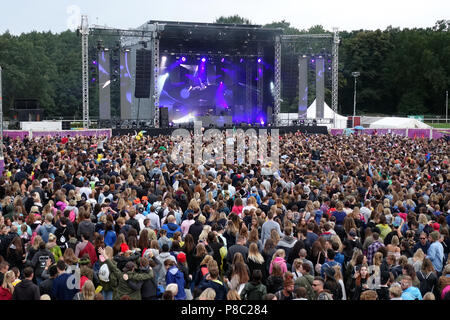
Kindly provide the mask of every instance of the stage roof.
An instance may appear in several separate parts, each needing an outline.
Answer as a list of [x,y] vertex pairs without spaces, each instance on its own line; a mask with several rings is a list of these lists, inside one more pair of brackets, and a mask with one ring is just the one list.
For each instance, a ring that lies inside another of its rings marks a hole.
[[[172,52],[178,54],[198,53],[207,54],[226,54],[240,56],[255,56],[259,54],[261,50],[265,53],[273,50],[276,36],[282,34],[283,30],[280,28],[264,28],[260,25],[230,24],[203,23],[189,22],[161,21],[151,20],[146,23],[163,25],[163,31],[160,32],[160,51]],[[139,28],[146,28],[144,25]]]

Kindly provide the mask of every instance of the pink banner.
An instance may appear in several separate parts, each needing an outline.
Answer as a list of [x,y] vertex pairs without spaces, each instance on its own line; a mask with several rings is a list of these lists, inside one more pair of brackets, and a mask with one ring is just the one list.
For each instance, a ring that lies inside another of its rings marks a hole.
[[[408,133],[408,137],[413,139],[415,138],[422,139],[420,138],[428,139],[432,138],[433,139],[438,139],[443,137],[446,135],[450,135],[450,129],[432,129],[430,132],[430,129],[374,129],[370,128],[370,129],[359,130],[349,129],[353,131],[358,131],[358,134],[368,134],[372,135],[376,133],[376,134],[380,135],[389,134],[404,136]],[[340,135],[344,134],[346,129],[330,129],[330,134],[335,135]],[[431,136],[429,135],[431,131]]]

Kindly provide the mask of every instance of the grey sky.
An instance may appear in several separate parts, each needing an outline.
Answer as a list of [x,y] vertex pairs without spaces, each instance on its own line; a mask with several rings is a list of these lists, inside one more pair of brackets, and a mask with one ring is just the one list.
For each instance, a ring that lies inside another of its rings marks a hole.
[[414,0],[406,1],[384,0],[327,0],[317,1],[271,0],[150,0],[44,0],[0,0],[0,34],[7,30],[14,34],[33,31],[45,31],[60,32],[74,26],[76,8],[80,9],[82,14],[88,15],[90,24],[97,24],[120,28],[136,27],[148,20],[160,20],[212,22],[221,15],[227,16],[237,14],[249,19],[255,24],[263,24],[285,19],[293,26],[303,30],[319,23],[329,30],[335,27],[347,31],[363,29],[369,30],[384,29],[389,26],[404,28],[419,28],[432,27],[437,20],[450,19],[450,0],[436,0],[422,1]]

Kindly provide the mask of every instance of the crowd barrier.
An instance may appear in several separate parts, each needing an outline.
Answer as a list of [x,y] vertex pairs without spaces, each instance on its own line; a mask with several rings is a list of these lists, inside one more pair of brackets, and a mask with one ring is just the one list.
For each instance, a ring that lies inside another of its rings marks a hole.
[[[402,136],[404,137],[408,137],[412,139],[417,138],[436,139],[440,139],[446,135],[450,135],[450,129],[440,129],[436,128],[430,129],[401,129],[369,128],[371,129],[357,130],[351,129],[357,132],[357,134],[361,134],[372,135],[376,134],[379,135],[389,134]],[[340,135],[345,134],[345,129],[330,129],[330,134],[335,135]]]
[[2,134],[6,137],[9,137],[13,139],[23,139],[26,137],[30,138],[45,137],[49,136],[54,137],[58,136],[61,137],[93,136],[103,136],[112,137],[112,129],[90,129],[88,130],[66,130],[44,131],[35,131],[13,130],[4,130]]
[[[133,129],[91,129],[87,130],[69,130],[47,131],[35,131],[13,130],[4,130],[2,135],[15,139],[23,139],[26,137],[33,138],[37,137],[58,136],[62,137],[65,136],[73,137],[80,136],[105,136],[110,137],[114,135],[128,134],[132,134],[137,131]],[[357,130],[357,134],[365,134],[370,135],[377,134],[379,135],[390,134],[402,136],[406,136],[410,138],[426,138],[439,139],[446,135],[450,135],[450,129],[440,129],[436,128],[430,129],[401,129],[369,128],[371,129]],[[291,127],[276,127],[276,128],[280,130],[280,134],[291,132],[300,131],[306,133],[325,133],[326,127],[319,126],[315,127],[301,126],[293,126]],[[168,134],[170,135],[175,128],[170,128],[168,129],[153,129],[147,130],[147,134],[154,136],[161,134]],[[340,135],[344,134],[346,129],[330,129],[329,133],[333,135]],[[273,127],[266,127],[263,129],[276,129]],[[248,128],[242,128],[245,130]]]

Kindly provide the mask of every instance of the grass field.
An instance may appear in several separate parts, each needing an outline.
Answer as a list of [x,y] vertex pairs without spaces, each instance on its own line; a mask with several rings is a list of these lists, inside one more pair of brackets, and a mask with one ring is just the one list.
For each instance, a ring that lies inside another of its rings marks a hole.
[[448,123],[433,123],[427,122],[425,123],[435,128],[450,128],[450,122]]

